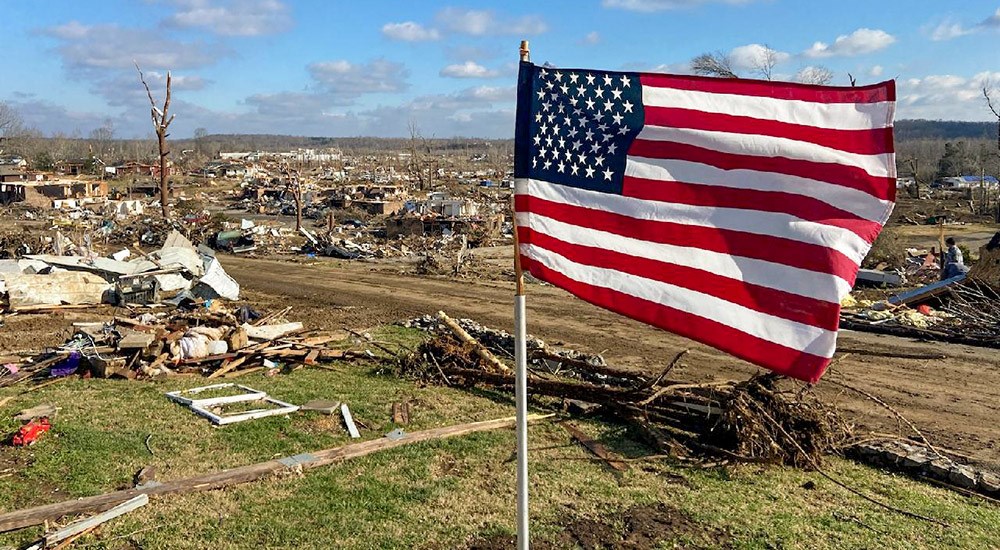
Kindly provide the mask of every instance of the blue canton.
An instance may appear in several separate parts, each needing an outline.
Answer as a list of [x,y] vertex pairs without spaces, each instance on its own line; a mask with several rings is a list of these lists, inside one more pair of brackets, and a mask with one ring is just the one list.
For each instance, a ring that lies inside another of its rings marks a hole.
[[[525,64],[521,70],[533,71],[532,75],[522,75],[519,87],[518,141],[528,140],[516,146],[523,174],[516,175],[600,192],[621,193],[627,154],[630,145],[643,126],[643,113],[639,75],[635,73],[608,72],[540,67]],[[530,112],[522,112],[523,104],[530,102]]]

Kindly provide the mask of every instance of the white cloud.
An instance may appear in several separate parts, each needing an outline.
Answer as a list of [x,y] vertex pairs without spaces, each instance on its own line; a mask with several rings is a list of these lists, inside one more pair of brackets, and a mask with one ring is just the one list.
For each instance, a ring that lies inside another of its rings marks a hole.
[[942,22],[931,31],[930,36],[933,41],[944,41],[953,39],[962,36],[974,33],[975,29],[965,29],[960,23],[947,20]]
[[490,10],[477,10],[449,7],[438,12],[436,20],[443,29],[455,33],[476,36],[505,35],[536,35],[545,32],[548,28],[547,24],[538,16],[529,15],[513,18],[503,17]]
[[982,72],[970,77],[965,77],[954,75],[931,75],[921,78],[912,78],[898,81],[897,94],[897,118],[914,118],[952,120],[991,120],[992,115],[986,107],[982,94],[983,87],[990,83],[1000,82],[1000,72]]
[[440,70],[439,74],[444,77],[459,78],[493,78],[499,75],[499,71],[489,69],[472,61],[467,61],[463,63],[449,65]]
[[287,6],[279,0],[195,0],[170,0],[179,10],[163,21],[164,25],[183,28],[205,28],[216,34],[227,36],[256,36],[280,33],[292,28],[293,22]]
[[803,53],[806,57],[819,58],[838,56],[857,56],[878,51],[887,47],[896,41],[895,37],[882,30],[876,29],[861,28],[848,35],[838,36],[832,44],[817,42],[809,49]]
[[883,67],[880,65],[874,65],[868,72],[869,75],[873,77],[880,77],[883,73]]
[[580,43],[586,45],[595,45],[601,42],[601,35],[596,31],[592,31],[583,37]]
[[400,92],[408,88],[407,79],[410,73],[403,64],[382,59],[376,59],[364,64],[357,64],[342,60],[313,63],[306,67],[321,91],[345,99],[352,99],[364,94],[375,93]]
[[678,9],[693,8],[704,4],[717,3],[736,5],[749,3],[755,0],[602,0],[602,6],[609,8],[615,8],[640,12],[652,12]]
[[55,37],[67,40],[77,40],[85,38],[92,28],[75,20],[68,23],[48,29],[48,33]]
[[967,27],[960,22],[955,21],[951,19],[945,19],[932,28],[926,26],[924,31],[929,33],[931,40],[936,41],[943,41],[991,30],[1000,30],[1000,7],[994,13],[971,27]]
[[425,27],[418,23],[409,21],[398,23],[388,23],[383,26],[381,30],[382,34],[391,39],[410,42],[428,41],[432,41],[440,39],[440,33],[437,29]]
[[207,44],[203,42],[183,42],[164,37],[154,30],[138,28],[123,27],[114,24],[86,25],[74,21],[64,25],[42,31],[62,42],[56,49],[68,70],[83,70],[132,69],[134,60],[144,68],[179,69],[209,65],[219,58],[231,55],[227,48]]
[[365,135],[381,137],[405,137],[409,135],[408,124],[412,121],[425,137],[471,136],[490,138],[508,138],[513,136],[515,87],[500,87],[478,86],[452,93],[420,96],[408,101],[393,105],[383,105],[362,111],[339,111],[326,99],[315,94],[291,92],[252,96],[244,102],[253,110],[240,113],[218,112],[199,113],[199,117],[213,121],[213,125],[227,132],[258,133],[281,133],[324,136]]

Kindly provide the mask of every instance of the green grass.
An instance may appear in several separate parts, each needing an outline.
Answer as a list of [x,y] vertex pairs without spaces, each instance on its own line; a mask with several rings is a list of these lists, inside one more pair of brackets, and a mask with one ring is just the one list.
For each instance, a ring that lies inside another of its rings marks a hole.
[[[80,540],[87,548],[117,548],[129,545],[151,548],[460,548],[477,536],[511,536],[514,528],[514,433],[506,429],[435,442],[420,443],[295,475],[290,474],[218,491],[156,499],[146,507],[106,524],[99,533]],[[554,539],[570,520],[605,520],[635,505],[665,502],[687,513],[709,533],[724,533],[729,545],[739,548],[996,548],[1000,507],[837,459],[828,461],[829,471],[853,486],[896,505],[946,521],[952,527],[943,528],[886,511],[849,494],[814,473],[779,467],[739,466],[723,469],[690,469],[662,461],[633,462],[629,472],[616,475],[575,444],[558,424],[540,423],[530,428],[532,528],[535,540]],[[0,448],[0,472],[14,467],[15,475],[0,478],[0,512],[129,487],[137,469],[154,465],[163,481],[350,443],[338,417],[312,413],[265,418],[219,428],[164,398],[163,392],[209,384],[204,378],[185,378],[153,382],[72,379],[19,397],[0,410],[0,430],[9,434],[17,425],[9,416],[21,408],[49,402],[61,407],[52,432],[29,449]],[[410,431],[512,415],[509,400],[447,388],[425,386],[379,373],[375,364],[351,364],[334,371],[304,369],[271,378],[254,374],[236,380],[292,404],[323,397],[348,403],[367,440],[392,430],[391,403],[408,399],[412,404]],[[627,457],[647,452],[614,424],[582,422],[581,427]],[[702,533],[664,533],[664,547],[713,547],[725,543]],[[388,326],[374,333],[375,339],[417,344],[419,332]],[[0,547],[23,544],[41,534],[39,526],[0,536]],[[9,388],[0,391],[0,398],[17,393]],[[150,433],[151,455],[143,443]]]

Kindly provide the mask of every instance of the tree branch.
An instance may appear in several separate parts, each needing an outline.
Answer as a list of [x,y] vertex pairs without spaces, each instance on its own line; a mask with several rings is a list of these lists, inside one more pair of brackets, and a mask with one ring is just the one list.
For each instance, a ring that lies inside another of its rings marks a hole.
[[988,107],[997,118],[1000,119],[1000,113],[994,106],[991,99],[990,94],[991,91],[989,85],[983,86],[983,94],[987,102]]

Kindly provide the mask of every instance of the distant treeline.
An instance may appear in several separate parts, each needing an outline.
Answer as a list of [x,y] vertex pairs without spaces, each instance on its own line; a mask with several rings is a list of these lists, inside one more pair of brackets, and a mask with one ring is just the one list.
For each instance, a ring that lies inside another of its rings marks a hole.
[[894,125],[894,135],[897,142],[915,140],[935,140],[996,139],[997,133],[997,122],[989,122],[949,121],[916,119],[917,120],[897,120]]
[[208,146],[200,148],[228,152],[255,151],[284,151],[301,148],[314,149],[339,148],[345,151],[405,151],[415,147],[436,150],[454,150],[475,149],[490,145],[508,147],[512,145],[512,139],[503,140],[474,138],[414,138],[340,137],[314,137],[259,134],[211,134],[197,139],[193,138],[172,140],[177,145],[185,149],[194,149],[197,145]]
[[[302,148],[327,148],[336,147],[346,150],[389,150],[404,151],[413,147],[413,141],[409,138],[350,137],[346,138],[313,137],[259,134],[212,134],[201,138],[202,144],[211,143],[216,148],[228,151],[283,150]],[[920,140],[963,140],[996,139],[997,127],[995,122],[978,122],[911,119],[912,120],[896,120],[894,134],[897,142]],[[449,138],[445,139],[417,138],[419,144],[437,150],[476,148],[488,144],[510,147],[512,140],[506,139]],[[186,149],[193,148],[195,139],[180,139],[173,142]]]

